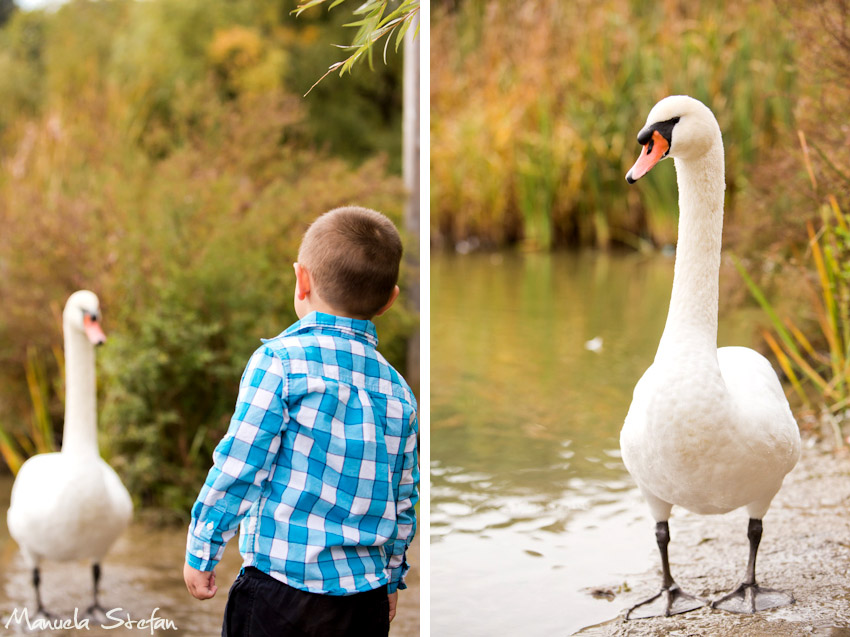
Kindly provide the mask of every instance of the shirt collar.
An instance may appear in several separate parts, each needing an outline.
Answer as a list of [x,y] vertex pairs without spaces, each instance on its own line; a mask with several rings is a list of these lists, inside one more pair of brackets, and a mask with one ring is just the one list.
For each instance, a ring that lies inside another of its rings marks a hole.
[[367,342],[373,347],[377,347],[378,341],[375,325],[369,320],[355,319],[313,311],[292,325],[283,332],[284,337],[307,332],[335,333],[344,337]]

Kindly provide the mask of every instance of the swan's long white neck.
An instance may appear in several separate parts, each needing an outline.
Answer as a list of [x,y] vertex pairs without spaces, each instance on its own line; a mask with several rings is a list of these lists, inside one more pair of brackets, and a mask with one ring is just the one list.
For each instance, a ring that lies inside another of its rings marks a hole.
[[65,417],[62,452],[80,456],[98,456],[95,367],[94,347],[83,332],[70,326],[66,322],[64,326],[64,345],[66,372],[65,391]]
[[668,316],[656,359],[671,355],[683,341],[687,342],[692,355],[698,352],[716,357],[719,277],[725,184],[723,149],[719,129],[716,140],[706,154],[692,159],[675,158],[679,195],[679,211],[678,240],[672,293]]

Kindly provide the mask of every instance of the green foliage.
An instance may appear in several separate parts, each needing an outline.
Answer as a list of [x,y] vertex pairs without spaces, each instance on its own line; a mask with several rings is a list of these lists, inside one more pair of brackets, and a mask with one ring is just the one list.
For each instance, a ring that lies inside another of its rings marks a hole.
[[146,505],[156,504],[176,511],[185,510],[209,465],[212,449],[226,428],[227,413],[234,403],[241,367],[236,355],[245,338],[246,324],[230,324],[229,317],[204,313],[183,297],[189,289],[182,281],[162,290],[156,306],[143,310],[131,320],[128,330],[117,334],[103,350],[104,384],[106,388],[102,417],[103,438],[115,468],[124,478],[130,491]]
[[[351,71],[355,64],[365,56],[368,60],[369,67],[373,68],[373,48],[381,39],[386,38],[383,55],[385,65],[387,60],[387,51],[395,33],[394,46],[396,52],[411,26],[416,22],[416,34],[419,28],[417,20],[420,4],[419,0],[401,0],[393,3],[388,0],[365,0],[352,12],[357,19],[344,26],[358,28],[350,45],[339,47],[352,52],[350,56],[345,60],[332,64],[326,73],[317,82],[338,69],[340,76]],[[343,4],[346,0],[304,0],[298,4],[295,14],[299,15],[309,9],[327,4],[329,10]]]
[[344,37],[345,24],[350,20],[350,13],[343,7],[335,11],[321,11],[317,8],[301,13],[296,20],[286,13],[303,32],[305,36],[292,41],[291,55],[299,64],[290,66],[286,74],[292,89],[302,94],[309,93],[306,98],[309,117],[305,125],[312,139],[340,155],[356,161],[372,154],[378,149],[388,152],[391,171],[401,174],[401,126],[402,100],[401,81],[403,56],[392,47],[386,51],[385,64],[372,70],[361,65],[353,67],[344,81],[316,81],[326,73],[329,59],[336,57],[336,50],[326,38],[320,40],[310,36],[318,27],[335,33],[336,42]]
[[[130,140],[150,144],[149,153],[158,158],[184,142],[210,99],[220,101],[273,92],[302,96],[325,70],[336,53],[331,45],[345,37],[347,17],[341,12],[310,11],[297,19],[290,13],[296,8],[296,0],[238,0],[233,2],[192,0],[157,0],[150,2],[77,0],[61,7],[55,14],[38,11],[16,11],[0,33],[0,134],[22,115],[60,110],[68,103],[87,102],[88,108],[105,105]],[[314,143],[357,164],[382,151],[389,156],[391,170],[400,173],[400,99],[401,56],[392,49],[387,52],[386,64],[374,78],[368,71],[355,73],[345,82],[335,82],[322,92],[314,92],[306,102],[309,108],[303,131]]]
[[46,19],[42,14],[17,11],[0,31],[0,136],[14,120],[23,114],[31,115],[39,111],[44,97],[44,48],[46,25]]
[[[0,299],[0,418],[15,443],[32,408],[22,371],[29,347],[46,352],[62,342],[60,310],[71,291],[90,288],[100,296],[109,340],[98,352],[102,448],[141,504],[165,507],[184,517],[211,463],[210,453],[227,427],[242,369],[261,338],[276,335],[294,321],[292,267],[303,231],[319,213],[352,202],[382,210],[399,224],[405,199],[401,178],[394,174],[398,93],[392,65],[378,78],[363,76],[338,85],[338,94],[320,111],[300,97],[306,88],[300,79],[313,72],[342,26],[325,15],[294,20],[289,2],[175,0],[90,2],[77,0],[52,13],[18,12],[0,32],[0,68],[19,66],[16,77],[0,76],[11,90],[0,92]],[[401,303],[379,322],[382,352],[402,371],[405,366],[405,343],[416,322]],[[56,422],[64,392],[51,392],[46,410]],[[45,367],[48,377],[62,378],[58,362]],[[339,148],[314,132],[340,137]],[[358,127],[349,110],[368,124]]]
[[615,243],[638,247],[675,240],[676,187],[672,166],[659,166],[639,191],[628,189],[623,177],[639,153],[635,138],[651,105],[668,94],[687,93],[703,101],[716,112],[725,137],[729,199],[748,186],[747,174],[753,163],[791,130],[796,74],[792,65],[794,48],[787,23],[770,0],[751,2],[646,3],[629,0],[517,3],[500,0],[468,0],[453,11],[435,10],[431,35],[431,232],[438,242],[452,243],[472,237],[497,246],[521,242],[534,249],[571,244],[605,246]]

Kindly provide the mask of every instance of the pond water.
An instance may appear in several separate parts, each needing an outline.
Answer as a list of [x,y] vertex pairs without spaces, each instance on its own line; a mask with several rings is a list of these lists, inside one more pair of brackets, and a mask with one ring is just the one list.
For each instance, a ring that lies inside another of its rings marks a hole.
[[[574,253],[550,254],[431,255],[432,350],[431,355],[431,634],[477,637],[565,635],[617,616],[622,602],[591,594],[598,589],[617,589],[633,574],[643,573],[657,564],[653,520],[620,460],[618,435],[636,382],[651,363],[665,322],[673,275],[673,259],[660,256]],[[721,317],[720,344],[748,344],[751,323]]]

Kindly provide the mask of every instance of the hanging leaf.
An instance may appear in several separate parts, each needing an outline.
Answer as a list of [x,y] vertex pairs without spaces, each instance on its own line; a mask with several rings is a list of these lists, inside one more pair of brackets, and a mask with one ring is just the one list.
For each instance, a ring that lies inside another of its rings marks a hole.
[[[332,64],[326,73],[319,78],[307,92],[308,93],[330,73],[338,71],[340,76],[350,72],[355,64],[365,56],[371,69],[373,65],[373,48],[381,39],[386,38],[382,56],[386,65],[388,44],[396,32],[395,48],[396,52],[412,24],[416,23],[415,38],[419,31],[418,15],[420,6],[419,0],[404,0],[392,9],[390,0],[367,0],[352,11],[353,15],[361,18],[343,25],[346,27],[358,29],[350,44],[335,46],[351,53],[345,60]],[[318,6],[328,4],[328,0],[307,0],[298,4],[293,12],[297,17],[307,10]],[[327,7],[329,11],[342,4],[346,0],[332,0]]]

